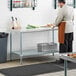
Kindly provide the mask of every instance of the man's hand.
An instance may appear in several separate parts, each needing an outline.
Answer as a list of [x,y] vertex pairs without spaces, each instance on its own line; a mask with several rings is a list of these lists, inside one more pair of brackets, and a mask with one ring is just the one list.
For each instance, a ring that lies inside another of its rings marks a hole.
[[47,27],[54,27],[54,25],[52,24],[47,24]]
[[44,26],[40,26],[43,27],[49,27],[53,28],[54,26],[54,24],[48,24]]

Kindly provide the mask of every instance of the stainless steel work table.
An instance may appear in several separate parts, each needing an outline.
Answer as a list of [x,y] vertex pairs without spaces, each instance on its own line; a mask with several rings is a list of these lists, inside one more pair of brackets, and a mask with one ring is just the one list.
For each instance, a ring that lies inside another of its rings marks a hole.
[[[49,31],[47,32],[52,31],[52,42],[54,42],[54,31],[57,31],[57,28],[53,29],[54,28],[38,28],[36,29],[27,29],[15,30],[11,30],[10,33],[10,60],[12,60],[12,54],[15,54],[19,56],[20,58],[20,64],[22,64],[22,62],[23,56],[27,57],[31,56],[29,57],[34,56],[32,57],[37,56],[39,56],[48,54],[52,53],[54,56],[54,53],[58,52],[58,50],[52,50],[44,52],[39,52],[35,49],[31,49],[28,51],[29,50],[26,51],[22,49],[22,35],[26,33],[30,33],[39,32],[43,31],[41,32],[45,31]],[[12,32],[19,32],[20,34],[20,50],[18,51],[13,51],[12,48]]]
[[68,76],[67,73],[68,68],[67,70],[68,66],[67,68],[68,62],[66,61],[69,61],[75,63],[76,63],[76,58],[73,58],[66,55],[68,54],[63,54],[65,55],[61,55],[60,58],[64,60],[64,76]]

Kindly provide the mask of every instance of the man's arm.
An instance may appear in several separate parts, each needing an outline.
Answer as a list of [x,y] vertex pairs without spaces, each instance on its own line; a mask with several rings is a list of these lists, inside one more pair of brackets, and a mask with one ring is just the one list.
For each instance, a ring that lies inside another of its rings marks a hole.
[[73,16],[72,21],[74,21],[74,9],[73,12]]
[[63,11],[61,7],[58,12],[57,17],[54,24],[56,26],[58,26],[61,21],[62,23],[63,17]]
[[57,16],[57,17],[54,24],[47,24],[47,26],[52,27],[50,26],[56,27],[57,26],[62,22],[63,18],[63,13],[64,13],[61,7],[58,11]]

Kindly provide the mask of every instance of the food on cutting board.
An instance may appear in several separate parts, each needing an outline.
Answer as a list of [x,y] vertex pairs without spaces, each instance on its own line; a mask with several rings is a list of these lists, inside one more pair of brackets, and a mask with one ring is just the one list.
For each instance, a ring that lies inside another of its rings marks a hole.
[[76,54],[68,54],[68,56],[73,57],[71,58],[76,58]]
[[27,29],[32,29],[39,28],[39,26],[33,25],[28,24],[26,28]]

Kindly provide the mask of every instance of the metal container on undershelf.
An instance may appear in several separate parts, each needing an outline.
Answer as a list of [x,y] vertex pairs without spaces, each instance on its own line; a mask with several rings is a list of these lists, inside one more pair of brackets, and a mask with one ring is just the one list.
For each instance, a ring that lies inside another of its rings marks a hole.
[[49,51],[49,44],[47,43],[38,43],[37,46],[38,52]]
[[49,44],[49,50],[57,50],[57,43],[51,42]]
[[38,52],[48,51],[55,50],[53,51],[57,50],[57,43],[51,42],[49,43],[38,43],[37,46]]

